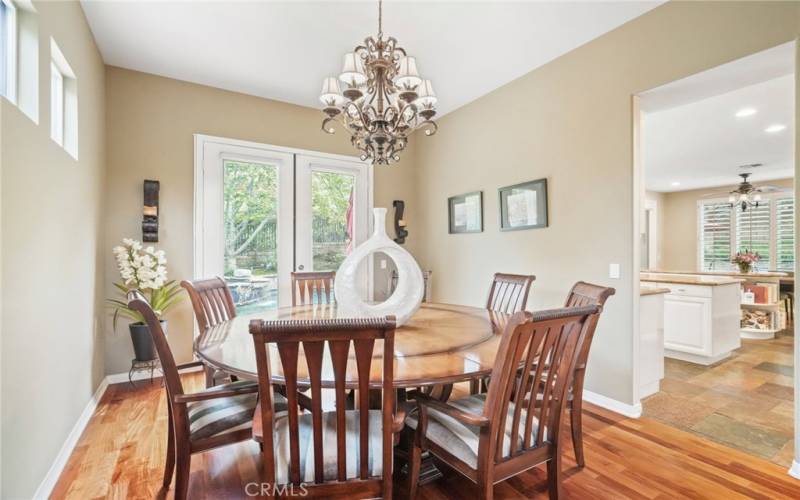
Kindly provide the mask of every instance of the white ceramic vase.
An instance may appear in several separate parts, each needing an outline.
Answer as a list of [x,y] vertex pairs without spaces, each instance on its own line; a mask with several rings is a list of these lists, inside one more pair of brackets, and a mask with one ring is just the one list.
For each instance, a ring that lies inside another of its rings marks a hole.
[[[338,310],[345,315],[359,317],[379,317],[394,314],[398,326],[403,325],[418,309],[424,293],[424,284],[421,270],[412,255],[388,237],[385,227],[386,208],[374,208],[374,232],[368,240],[354,249],[337,270],[334,289]],[[397,268],[398,277],[396,289],[386,301],[378,304],[365,303],[360,297],[357,286],[357,271],[361,262],[370,257],[377,252],[383,252],[393,260]]]

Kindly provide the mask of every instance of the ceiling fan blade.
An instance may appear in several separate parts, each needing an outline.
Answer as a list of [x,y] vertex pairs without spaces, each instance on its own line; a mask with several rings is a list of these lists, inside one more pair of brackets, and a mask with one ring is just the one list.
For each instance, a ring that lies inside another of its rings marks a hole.
[[764,193],[786,192],[791,191],[789,188],[780,187],[768,185],[763,185],[756,188],[755,190]]

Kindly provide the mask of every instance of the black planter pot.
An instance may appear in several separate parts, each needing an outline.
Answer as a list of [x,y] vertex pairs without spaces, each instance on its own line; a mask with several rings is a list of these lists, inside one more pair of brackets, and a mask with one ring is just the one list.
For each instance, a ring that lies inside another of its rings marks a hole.
[[[135,356],[135,360],[141,362],[146,362],[156,360],[156,355],[155,348],[151,334],[147,325],[140,322],[129,324],[129,328]],[[166,332],[167,323],[164,319],[160,321],[163,330]]]

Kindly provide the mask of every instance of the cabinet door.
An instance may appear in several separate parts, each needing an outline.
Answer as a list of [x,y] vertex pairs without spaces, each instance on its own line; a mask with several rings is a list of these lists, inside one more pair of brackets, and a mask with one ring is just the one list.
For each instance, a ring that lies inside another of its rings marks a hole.
[[664,316],[664,342],[665,348],[694,354],[711,355],[711,299],[705,297],[677,296],[669,294],[665,297]]

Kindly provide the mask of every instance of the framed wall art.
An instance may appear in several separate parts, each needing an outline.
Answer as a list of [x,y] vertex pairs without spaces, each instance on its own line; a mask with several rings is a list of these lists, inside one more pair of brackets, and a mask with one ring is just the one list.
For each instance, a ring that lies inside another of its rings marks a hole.
[[499,189],[500,211],[500,227],[501,231],[521,230],[548,227],[548,216],[547,179],[541,179],[504,187]]
[[448,208],[449,234],[472,233],[478,233],[483,231],[483,202],[482,191],[478,191],[448,198]]

